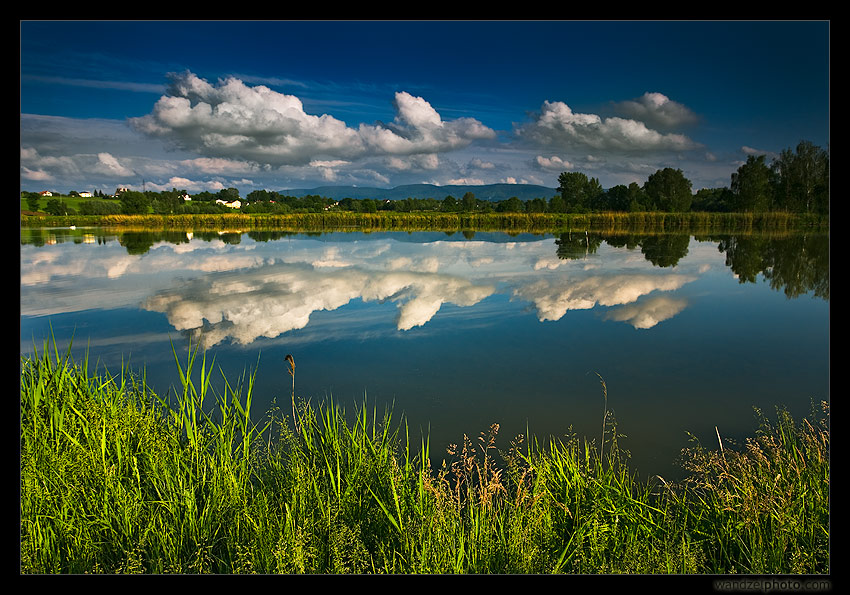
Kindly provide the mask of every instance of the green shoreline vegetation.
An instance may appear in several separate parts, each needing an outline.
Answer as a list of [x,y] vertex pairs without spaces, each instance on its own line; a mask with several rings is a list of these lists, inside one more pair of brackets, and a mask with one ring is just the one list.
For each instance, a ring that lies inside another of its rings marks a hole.
[[511,232],[590,229],[658,231],[747,230],[829,227],[829,152],[804,140],[793,149],[785,149],[768,165],[765,155],[751,156],[731,175],[729,187],[694,189],[681,170],[667,167],[650,174],[643,185],[634,182],[603,189],[598,180],[580,172],[561,172],[554,196],[521,199],[516,196],[483,200],[467,190],[461,198],[410,197],[390,201],[382,197],[337,199],[316,195],[292,196],[277,191],[253,190],[243,198],[237,188],[224,188],[215,193],[203,191],[190,196],[186,190],[136,191],[119,187],[112,196],[97,190],[86,195],[71,190],[67,196],[21,191],[21,225],[26,226],[143,226],[183,230],[221,228],[325,230],[352,228],[367,230],[495,230]]
[[826,230],[829,226],[829,216],[805,215],[783,212],[757,213],[712,213],[700,212],[678,213],[650,212],[620,213],[558,214],[491,213],[485,214],[423,213],[360,213],[336,212],[332,213],[306,213],[258,215],[238,213],[163,215],[75,215],[53,216],[21,215],[21,224],[24,228],[47,227],[97,227],[121,229],[203,231],[224,230],[333,231],[502,231],[510,233],[536,233],[585,230],[595,231],[689,232],[729,231],[734,232],[759,231],[790,231],[802,229]]
[[213,390],[214,363],[190,349],[184,366],[173,353],[180,381],[173,395],[157,395],[131,370],[91,372],[87,358],[81,364],[48,343],[21,359],[21,572],[26,573],[522,573],[829,574],[829,412],[825,402],[799,424],[779,407],[775,422],[758,412],[759,431],[736,448],[719,433],[711,448],[697,444],[682,453],[686,479],[673,483],[659,477],[644,483],[629,469],[601,377],[602,428],[594,439],[571,436],[542,444],[532,437],[518,437],[505,449],[497,447],[498,424],[474,440],[465,437],[443,457],[431,457],[427,438],[412,438],[404,422],[363,405],[350,412],[333,403],[314,407],[296,398],[294,360],[290,361],[292,392],[256,426],[251,411],[253,373]]

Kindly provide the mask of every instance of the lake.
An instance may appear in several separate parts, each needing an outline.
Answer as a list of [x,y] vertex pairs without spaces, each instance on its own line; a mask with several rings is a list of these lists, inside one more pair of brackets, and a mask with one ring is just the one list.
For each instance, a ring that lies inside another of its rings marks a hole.
[[60,348],[72,343],[77,361],[87,352],[92,368],[120,369],[122,362],[145,372],[148,383],[161,395],[179,382],[172,346],[185,364],[189,341],[199,342],[232,384],[245,372],[257,371],[253,409],[262,414],[274,400],[288,406],[292,384],[283,357],[291,353],[296,363],[296,394],[317,404],[332,399],[349,409],[365,402],[381,411],[391,405],[396,421],[403,415],[416,442],[424,431],[431,437],[431,458],[440,461],[448,443],[476,437],[494,423],[500,424],[499,447],[506,447],[517,434],[563,436],[571,431],[599,441],[605,403],[602,380],[625,447],[641,476],[677,477],[681,472],[675,460],[692,436],[715,449],[717,432],[730,441],[754,434],[756,406],[773,418],[776,406],[785,406],[797,420],[809,414],[812,402],[829,401],[829,240],[827,234],[630,235],[577,232],[562,234],[447,233],[435,232],[239,233],[128,232],[57,228],[21,230],[21,354],[29,354],[53,334]]

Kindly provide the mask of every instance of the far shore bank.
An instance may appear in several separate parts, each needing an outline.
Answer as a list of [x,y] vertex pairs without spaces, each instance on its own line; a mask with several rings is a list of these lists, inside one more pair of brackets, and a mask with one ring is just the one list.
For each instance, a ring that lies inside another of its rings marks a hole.
[[639,231],[652,232],[782,230],[812,229],[829,230],[828,216],[805,215],[783,212],[747,213],[721,213],[699,212],[675,213],[655,212],[555,213],[461,213],[419,212],[363,213],[336,211],[319,213],[257,214],[238,213],[179,215],[78,215],[56,216],[21,213],[21,226],[25,228],[44,227],[68,227],[72,226],[188,230],[236,229],[252,230],[267,229],[306,231],[342,230],[363,231],[396,230],[460,231],[465,230],[519,232],[555,232],[572,230]]

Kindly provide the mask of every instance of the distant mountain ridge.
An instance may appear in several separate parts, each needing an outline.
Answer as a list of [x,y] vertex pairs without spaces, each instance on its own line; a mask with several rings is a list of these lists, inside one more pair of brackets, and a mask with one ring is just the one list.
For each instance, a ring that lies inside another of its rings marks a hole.
[[280,194],[299,197],[307,195],[316,195],[339,200],[345,198],[361,199],[370,198],[378,200],[403,200],[407,198],[432,198],[441,200],[450,195],[457,199],[461,199],[466,192],[472,192],[477,199],[492,201],[503,201],[515,196],[522,200],[537,198],[550,199],[558,190],[539,185],[502,183],[485,185],[449,185],[441,186],[430,184],[415,184],[398,186],[390,189],[371,187],[343,186],[325,186],[308,189],[296,189],[278,190]]

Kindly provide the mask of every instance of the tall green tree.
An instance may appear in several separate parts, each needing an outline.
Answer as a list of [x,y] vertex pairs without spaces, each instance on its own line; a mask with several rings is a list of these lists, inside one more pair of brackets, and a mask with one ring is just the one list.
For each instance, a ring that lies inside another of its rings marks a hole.
[[553,213],[561,213],[566,212],[567,206],[563,198],[560,194],[556,194],[550,198],[547,208],[547,211]]
[[150,200],[154,213],[161,214],[171,214],[181,212],[184,201],[181,197],[186,191],[179,191],[175,188],[169,191],[163,191]]
[[724,187],[720,188],[702,188],[696,192],[691,207],[691,211],[716,212],[728,212],[733,210],[733,199],[731,189]]
[[638,211],[643,210],[645,199],[643,190],[637,182],[632,182],[628,186],[621,184],[613,186],[606,191],[598,201],[599,209],[617,211]]
[[73,214],[73,211],[67,205],[64,201],[54,198],[48,200],[45,210],[48,214],[53,215],[59,216],[64,215]]
[[123,214],[143,214],[147,213],[150,205],[148,197],[144,193],[136,191],[128,190],[120,194],[121,209]]
[[525,204],[527,213],[542,213],[546,211],[546,200],[543,198],[537,197],[527,201]]
[[474,212],[477,205],[477,200],[473,192],[466,192],[461,200],[462,208],[463,212]]
[[558,179],[559,184],[558,191],[565,203],[567,212],[581,212],[597,208],[598,203],[604,192],[597,178],[588,178],[586,174],[579,172],[562,172]]
[[807,141],[801,141],[794,152],[787,148],[773,162],[771,167],[776,176],[775,203],[777,207],[797,212],[827,214],[829,210],[829,155],[827,151]]
[[238,189],[230,187],[232,188],[226,188],[219,190],[217,198],[229,202],[239,200],[240,198]]
[[525,212],[525,203],[517,197],[513,196],[506,200],[499,202],[497,206],[497,211],[502,212]]
[[33,193],[29,193],[26,198],[26,202],[28,210],[36,213],[39,209],[39,205],[40,203],[38,194]]
[[360,212],[362,207],[361,202],[350,197],[346,197],[339,200],[339,207],[341,210],[355,212]]
[[744,164],[739,167],[731,176],[731,190],[733,194],[733,209],[740,212],[761,212],[769,210],[772,204],[772,195],[773,187],[771,170],[765,162],[765,156],[761,155],[757,157],[750,155]]
[[266,202],[272,199],[268,191],[264,189],[259,189],[249,192],[246,196],[246,200],[251,203],[258,202]]
[[689,212],[693,198],[692,191],[692,183],[684,175],[680,169],[664,168],[649,176],[643,188],[650,202],[659,210],[669,212]]
[[218,198],[217,194],[209,192],[205,190],[192,195],[192,202],[214,202]]
[[605,193],[604,200],[602,201],[605,210],[620,211],[628,211],[628,187],[622,184],[618,184],[608,189]]
[[628,211],[635,212],[648,210],[647,203],[648,205],[648,199],[644,190],[643,187],[636,182],[631,182],[628,186]]

